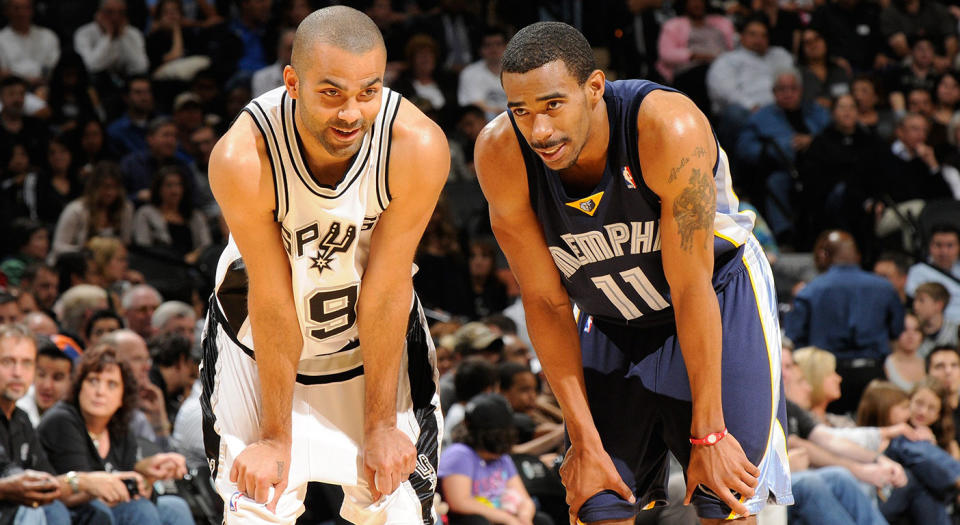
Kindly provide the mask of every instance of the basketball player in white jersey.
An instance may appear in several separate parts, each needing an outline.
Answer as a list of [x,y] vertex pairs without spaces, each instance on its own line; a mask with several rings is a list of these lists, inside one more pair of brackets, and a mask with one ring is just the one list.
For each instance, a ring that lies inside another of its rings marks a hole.
[[412,258],[448,173],[448,147],[442,130],[407,101],[383,86],[386,52],[381,34],[368,16],[347,7],[330,7],[310,14],[297,29],[291,64],[284,69],[284,85],[251,101],[216,146],[210,161],[211,186],[231,230],[231,239],[220,260],[204,338],[203,383],[204,439],[215,484],[225,503],[225,523],[292,523],[300,513],[308,480],[340,484],[346,493],[340,515],[355,523],[433,524],[432,504],[442,423],[436,391],[435,355],[412,285]]

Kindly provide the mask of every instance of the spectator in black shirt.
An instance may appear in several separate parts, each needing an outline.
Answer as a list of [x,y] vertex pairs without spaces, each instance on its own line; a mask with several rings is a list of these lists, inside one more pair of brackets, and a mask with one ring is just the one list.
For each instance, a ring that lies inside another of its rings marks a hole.
[[779,0],[753,0],[753,10],[766,16],[769,24],[769,45],[781,47],[796,55],[799,49],[800,37],[800,32],[802,25],[799,15],[795,12],[781,9]]
[[889,103],[894,112],[903,112],[907,108],[906,97],[912,89],[921,89],[931,92],[935,89],[937,80],[934,68],[934,44],[928,37],[919,37],[912,43],[910,64],[892,69],[886,83],[889,93]]
[[[115,491],[119,503],[109,508],[118,525],[193,525],[193,520],[186,502],[176,496],[162,495],[153,504],[150,499],[153,481],[180,478],[186,473],[185,459],[177,453],[161,453],[143,458],[138,441],[128,429],[128,420],[137,403],[138,391],[135,380],[126,362],[120,360],[112,347],[102,344],[85,351],[78,364],[78,371],[68,400],[57,404],[44,415],[38,429],[40,440],[57,472],[73,471],[86,472],[103,470],[110,473],[110,484]],[[136,490],[129,489],[122,483],[124,479],[136,481]]]
[[46,151],[45,146],[48,134],[42,122],[35,118],[24,115],[24,107],[27,87],[25,81],[15,76],[9,76],[0,80],[0,126],[0,144],[8,144],[16,142],[23,144],[33,166],[37,166],[41,164]]
[[[952,347],[936,347],[926,356],[926,370],[928,375],[934,378],[947,388],[948,393],[947,401],[953,413],[954,421],[960,421],[960,350]],[[955,426],[956,439],[960,440],[960,423]]]
[[893,139],[896,122],[894,114],[887,109],[880,107],[883,98],[880,93],[877,80],[872,75],[862,75],[853,80],[851,91],[857,105],[858,119],[859,124],[882,141],[889,144]]
[[882,171],[876,179],[874,198],[887,199],[898,204],[917,199],[921,200],[942,198],[952,194],[950,189],[943,177],[940,164],[928,142],[929,124],[927,119],[920,114],[908,113],[900,122],[896,131],[897,139],[891,147],[881,165]]
[[833,0],[819,7],[814,11],[811,26],[823,35],[829,47],[838,56],[846,59],[856,72],[870,71],[876,67],[882,67],[886,60],[880,49],[884,46],[879,29],[879,7],[873,2],[858,0]]
[[[73,472],[57,477],[26,412],[15,406],[16,401],[24,396],[33,378],[37,355],[37,346],[29,331],[21,325],[10,324],[0,326],[0,408],[3,414],[0,418],[0,524],[9,525],[14,522],[33,523],[45,517],[47,525],[69,525],[72,515],[87,525],[104,525],[114,523],[99,507],[85,504],[94,497],[112,503],[119,501],[111,496],[111,476],[102,472],[78,474]],[[124,488],[121,482],[118,486],[112,486],[116,490]],[[64,504],[72,508],[69,513]]]
[[942,71],[949,67],[957,53],[958,47],[956,21],[942,4],[933,0],[894,0],[882,12],[880,17],[881,31],[883,36],[896,58],[905,58],[909,53],[909,42],[918,37],[924,37],[944,46],[936,58],[937,69]]
[[167,416],[171,425],[175,419],[177,411],[185,398],[187,392],[197,375],[197,364],[191,356],[191,348],[190,343],[185,337],[172,332],[158,334],[149,340],[148,344],[153,365],[149,373],[149,377],[152,383],[160,389],[164,396]]

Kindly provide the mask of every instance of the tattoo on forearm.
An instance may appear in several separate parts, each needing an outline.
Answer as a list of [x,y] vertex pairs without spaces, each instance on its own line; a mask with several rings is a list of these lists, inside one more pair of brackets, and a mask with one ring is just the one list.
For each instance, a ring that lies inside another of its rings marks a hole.
[[694,156],[698,158],[701,158],[705,156],[707,152],[706,151],[702,146],[697,146],[694,151]]
[[277,483],[279,483],[283,481],[283,476],[284,462],[282,461],[277,461],[277,479],[278,479]]
[[[703,172],[697,168],[691,170],[689,184],[673,202],[673,214],[678,226],[681,239],[681,249],[689,253],[693,251],[694,237],[699,230],[710,232],[713,226],[716,207],[716,192],[712,178],[709,172]],[[711,237],[706,236],[708,244]]]

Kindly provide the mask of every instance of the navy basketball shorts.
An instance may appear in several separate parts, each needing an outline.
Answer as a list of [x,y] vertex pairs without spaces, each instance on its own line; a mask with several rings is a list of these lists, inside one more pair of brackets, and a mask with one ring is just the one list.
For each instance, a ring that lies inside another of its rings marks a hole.
[[[578,319],[587,395],[594,420],[604,445],[625,483],[633,490],[637,499],[636,508],[609,492],[590,498],[579,513],[583,523],[629,518],[637,512],[665,503],[669,464],[668,451],[674,453],[686,472],[690,457],[691,394],[690,387],[674,324],[649,329],[617,325],[580,313]],[[781,392],[780,337],[773,283],[768,263],[753,239],[742,249],[742,262],[727,274],[717,293],[722,319],[722,406],[728,431],[739,441],[747,457],[761,472],[755,496],[744,501],[751,515],[758,513],[768,500],[780,504],[793,503],[785,438],[786,412]],[[734,519],[737,515],[715,495],[698,486],[692,499],[701,518]]]

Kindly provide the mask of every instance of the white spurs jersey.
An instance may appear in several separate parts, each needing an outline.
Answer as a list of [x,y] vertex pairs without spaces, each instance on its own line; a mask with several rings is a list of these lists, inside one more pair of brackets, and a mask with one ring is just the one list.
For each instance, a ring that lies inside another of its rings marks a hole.
[[[380,110],[370,129],[362,139],[362,145],[349,169],[335,187],[321,185],[311,175],[294,121],[295,102],[281,86],[258,97],[244,108],[259,128],[274,176],[276,201],[275,218],[281,225],[282,241],[290,262],[294,298],[303,340],[300,374],[345,373],[362,365],[356,323],[356,306],[362,277],[367,263],[371,235],[381,214],[390,202],[387,167],[390,151],[392,127],[402,96],[384,87]],[[247,277],[239,251],[231,237],[219,261],[215,293],[216,302],[236,340],[249,354],[253,344],[246,303]]]

